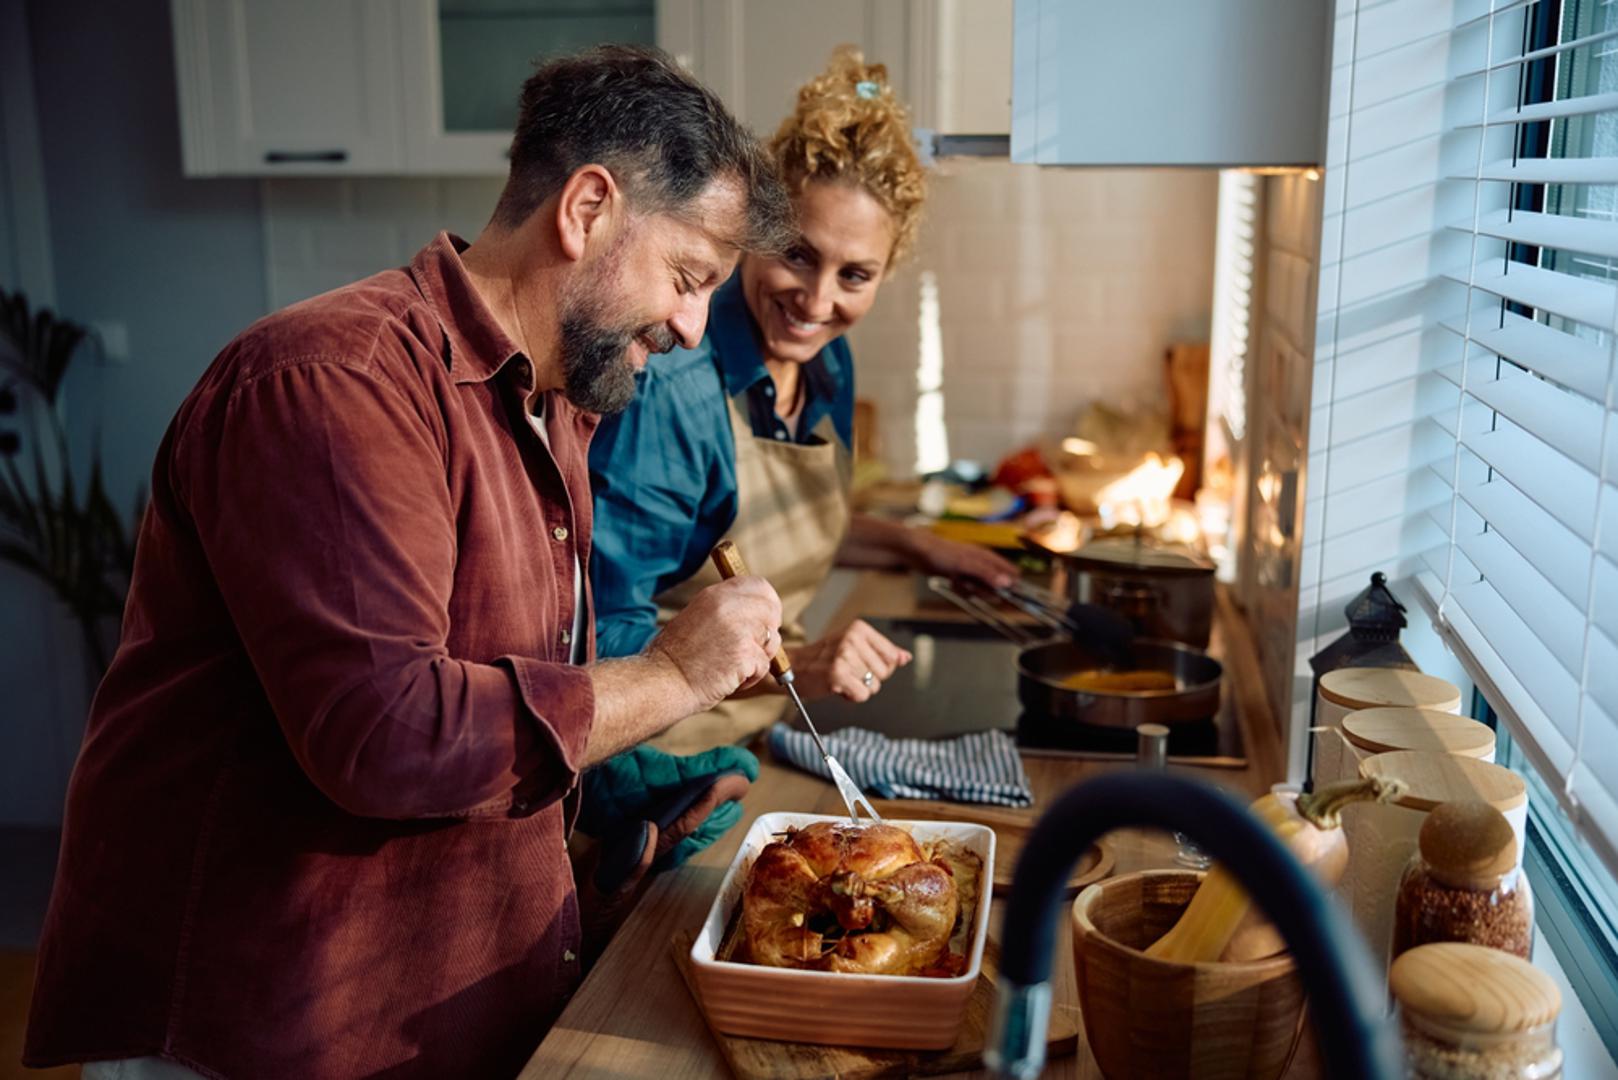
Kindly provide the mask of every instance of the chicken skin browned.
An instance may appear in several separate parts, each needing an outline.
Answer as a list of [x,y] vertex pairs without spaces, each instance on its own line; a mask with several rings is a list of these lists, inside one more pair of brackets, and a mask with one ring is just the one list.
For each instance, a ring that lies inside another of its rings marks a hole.
[[941,861],[929,860],[909,833],[892,826],[818,822],[765,846],[751,870],[743,893],[743,928],[754,963],[854,973],[912,975],[934,966],[945,954],[959,913],[959,897],[952,873]]

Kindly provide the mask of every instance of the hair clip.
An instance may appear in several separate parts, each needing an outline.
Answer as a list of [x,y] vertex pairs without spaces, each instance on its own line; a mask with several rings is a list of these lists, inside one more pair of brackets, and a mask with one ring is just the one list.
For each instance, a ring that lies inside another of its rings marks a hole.
[[863,80],[856,83],[855,90],[858,97],[871,101],[879,96],[880,86],[876,81]]

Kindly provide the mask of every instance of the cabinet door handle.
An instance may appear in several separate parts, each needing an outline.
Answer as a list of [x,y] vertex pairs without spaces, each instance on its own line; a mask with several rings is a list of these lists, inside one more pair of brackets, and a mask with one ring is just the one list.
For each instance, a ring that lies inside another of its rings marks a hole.
[[348,151],[339,149],[331,150],[301,151],[269,151],[264,154],[264,161],[269,164],[296,163],[341,163],[348,160]]

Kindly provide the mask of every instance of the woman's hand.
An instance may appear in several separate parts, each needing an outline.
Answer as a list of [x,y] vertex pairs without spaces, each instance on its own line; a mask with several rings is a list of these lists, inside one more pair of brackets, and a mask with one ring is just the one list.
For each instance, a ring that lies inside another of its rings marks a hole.
[[995,588],[1010,586],[1020,573],[1014,564],[985,547],[946,539],[924,529],[911,528],[912,565],[920,572],[954,578],[973,578]]
[[789,650],[798,691],[805,700],[811,701],[834,693],[856,703],[867,701],[880,690],[882,683],[898,668],[912,661],[911,653],[895,645],[863,620],[856,620],[847,627],[816,642]]

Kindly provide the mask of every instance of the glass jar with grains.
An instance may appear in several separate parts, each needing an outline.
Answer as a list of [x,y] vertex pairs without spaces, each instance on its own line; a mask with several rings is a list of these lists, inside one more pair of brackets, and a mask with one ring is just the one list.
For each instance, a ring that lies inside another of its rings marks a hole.
[[1519,863],[1515,835],[1505,816],[1483,800],[1442,803],[1430,812],[1419,831],[1418,850],[1404,870],[1397,892],[1391,954],[1394,959],[1413,947],[1436,942],[1466,942],[1502,950],[1528,960],[1533,944],[1533,904],[1527,878]]
[[1562,1076],[1562,1054],[1555,1041],[1554,1025],[1561,1006],[1559,991],[1551,978],[1524,960],[1496,949],[1465,943],[1441,943],[1414,947],[1395,960],[1389,974],[1389,987],[1397,1004],[1410,1080],[1553,1080]]

